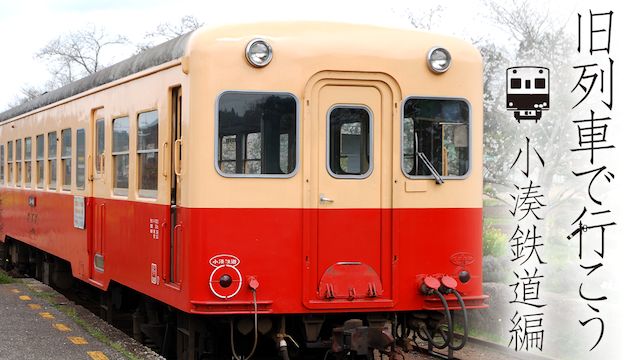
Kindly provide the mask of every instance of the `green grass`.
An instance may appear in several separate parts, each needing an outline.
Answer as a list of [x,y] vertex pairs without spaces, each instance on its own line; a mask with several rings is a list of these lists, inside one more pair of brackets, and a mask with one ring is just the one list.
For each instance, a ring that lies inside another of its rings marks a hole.
[[110,340],[108,336],[98,329],[94,327],[86,321],[80,317],[73,307],[63,304],[56,303],[56,299],[60,296],[54,291],[44,291],[42,292],[33,292],[34,296],[42,299],[64,314],[93,337],[94,338],[99,341],[110,347],[124,356],[129,360],[141,360],[136,355],[127,350],[119,343]]
[[66,305],[54,304],[53,306],[60,311],[66,315],[71,319],[78,325],[90,334],[94,338],[112,348],[123,355],[130,360],[139,360],[139,358],[132,353],[128,351],[119,343],[110,340],[103,332],[96,328],[92,326],[79,316],[74,308],[70,307]]
[[7,284],[14,283],[17,281],[2,270],[0,270],[0,284]]

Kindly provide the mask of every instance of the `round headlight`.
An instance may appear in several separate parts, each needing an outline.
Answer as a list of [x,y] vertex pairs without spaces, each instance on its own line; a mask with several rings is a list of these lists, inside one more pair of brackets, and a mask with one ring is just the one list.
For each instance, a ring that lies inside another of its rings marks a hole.
[[451,62],[451,55],[446,49],[439,47],[435,47],[430,49],[427,56],[427,63],[431,71],[438,74],[446,72],[450,66]]
[[269,64],[272,58],[272,48],[265,40],[261,39],[253,39],[247,44],[245,54],[247,59],[250,64],[256,67],[263,67]]

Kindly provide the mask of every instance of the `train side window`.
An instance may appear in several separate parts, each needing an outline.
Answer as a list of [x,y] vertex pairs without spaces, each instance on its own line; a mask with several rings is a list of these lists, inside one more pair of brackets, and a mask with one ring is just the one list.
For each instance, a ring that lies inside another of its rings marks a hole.
[[8,154],[7,158],[8,162],[7,164],[8,170],[8,177],[7,182],[9,185],[13,184],[14,180],[13,175],[13,141],[8,141],[7,146],[7,150]]
[[71,157],[72,151],[72,132],[70,128],[62,130],[61,134],[62,138],[61,158],[62,164],[62,190],[71,190],[71,171],[72,161]]
[[95,164],[96,174],[104,174],[104,166],[105,138],[105,123],[103,118],[101,118],[96,120],[95,129],[96,133],[95,142]]
[[112,133],[113,178],[113,182],[114,194],[126,196],[127,194],[129,178],[129,117],[122,117],[113,120]]
[[294,173],[297,163],[297,146],[296,142],[298,129],[297,120],[297,101],[293,95],[284,93],[263,93],[235,92],[224,92],[218,99],[217,134],[215,150],[216,154],[216,168],[221,175],[235,177],[249,176],[254,177],[260,176],[269,177],[289,177]]
[[48,188],[51,190],[56,190],[57,186],[57,132],[48,132],[48,171],[49,175]]
[[347,106],[334,107],[329,113],[328,120],[328,142],[327,146],[328,150],[328,158],[327,165],[330,173],[333,177],[340,178],[350,178],[354,177],[361,178],[366,177],[371,170],[371,148],[372,144],[370,131],[372,124],[372,117],[369,111],[365,107]]
[[24,139],[25,169],[25,188],[31,188],[32,186],[32,137],[28,137]]
[[85,133],[85,129],[77,129],[76,134],[76,186],[77,190],[85,190],[85,152],[86,148]]
[[36,135],[36,180],[37,188],[42,189],[44,186],[44,135]]
[[4,185],[5,183],[5,145],[3,144],[1,145],[0,146],[0,184]]
[[521,79],[519,78],[512,78],[510,84],[510,88],[513,89],[520,89],[521,87]]
[[158,115],[157,110],[138,114],[137,133],[138,176],[138,185],[139,195],[143,197],[156,197],[158,185]]
[[22,185],[22,140],[20,139],[16,139],[15,142],[16,150],[15,148],[16,154],[15,152],[16,173],[16,186],[19,187]]
[[403,172],[410,178],[430,178],[434,176],[423,159],[426,158],[440,175],[444,177],[463,177],[468,173],[470,164],[470,122],[469,118],[470,108],[465,100],[446,99],[411,98],[405,101],[403,116],[402,149],[403,154],[402,165]]

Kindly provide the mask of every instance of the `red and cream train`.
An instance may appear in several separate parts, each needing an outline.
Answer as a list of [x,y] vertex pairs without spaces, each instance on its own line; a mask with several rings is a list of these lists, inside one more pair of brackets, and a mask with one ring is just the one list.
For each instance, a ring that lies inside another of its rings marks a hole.
[[[485,307],[482,289],[482,61],[477,49],[458,39],[416,31],[331,23],[263,23],[200,29],[0,114],[0,240],[4,265],[33,269],[37,276],[60,280],[66,268],[74,277],[109,293],[115,288],[135,294],[140,306],[156,311],[163,327],[177,326],[158,340],[163,349],[177,350],[178,358],[238,358],[276,341],[272,353],[287,358],[294,342],[302,348],[329,348],[338,358],[371,356],[373,348],[387,353],[394,340],[415,331],[438,347],[458,348],[435,319],[451,325],[450,311]],[[147,329],[155,323],[146,315]]]

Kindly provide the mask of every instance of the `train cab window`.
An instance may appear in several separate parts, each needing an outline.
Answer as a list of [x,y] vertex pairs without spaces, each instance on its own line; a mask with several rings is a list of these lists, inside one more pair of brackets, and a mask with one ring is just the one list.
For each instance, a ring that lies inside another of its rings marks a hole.
[[279,93],[258,93],[228,92],[221,95],[218,103],[216,161],[218,171],[224,176],[250,176],[287,177],[292,175],[296,169],[297,153],[297,105],[295,97],[289,94]]
[[16,154],[15,152],[16,173],[16,187],[20,187],[22,183],[22,140],[18,138],[15,142],[16,150],[15,148]]
[[76,186],[77,190],[85,190],[85,154],[86,148],[85,133],[85,129],[77,129],[76,134]]
[[5,181],[5,147],[3,143],[1,146],[0,144],[0,184],[4,185]]
[[138,185],[139,195],[143,197],[156,197],[158,185],[158,115],[157,110],[138,114],[137,133],[138,174]]
[[126,196],[127,194],[129,178],[129,117],[122,117],[113,120],[112,133],[113,178],[113,182],[114,194]]
[[534,83],[535,90],[536,89],[545,89],[546,85],[546,80],[543,78],[535,78]]
[[32,138],[28,137],[24,139],[24,146],[25,174],[24,179],[25,183],[25,187],[29,188],[32,187]]
[[95,130],[96,133],[95,138],[95,164],[96,174],[100,175],[104,173],[105,159],[105,124],[104,119],[96,119]]
[[521,87],[521,79],[519,78],[512,78],[510,82],[510,88],[513,89],[520,89]]
[[332,176],[339,178],[366,177],[371,169],[371,135],[370,131],[372,118],[369,111],[365,108],[352,106],[341,106],[332,108],[329,114],[328,129],[328,161],[327,166]]
[[450,99],[438,99],[410,98],[405,102],[404,111],[402,145],[403,155],[402,168],[405,174],[410,177],[429,178],[434,176],[430,168],[431,166],[440,175],[444,177],[461,177],[466,175],[469,169],[470,152],[469,141],[469,115],[470,109],[467,101]]
[[36,138],[36,182],[37,188],[42,189],[44,186],[44,135],[37,135]]
[[13,174],[13,141],[8,141],[7,146],[7,150],[8,154],[7,158],[8,176],[8,184],[12,185],[14,181]]
[[71,168],[72,140],[72,134],[71,129],[63,129],[61,133],[62,137],[61,162],[62,160],[62,190],[71,190]]
[[57,136],[56,132],[48,132],[48,172],[49,176],[48,187],[51,190],[56,190],[57,186],[57,157],[56,159],[57,151]]

